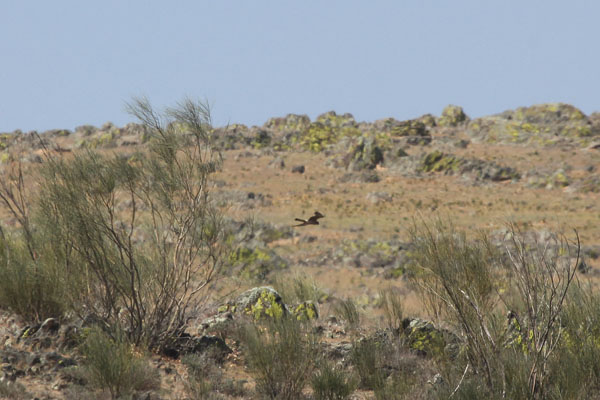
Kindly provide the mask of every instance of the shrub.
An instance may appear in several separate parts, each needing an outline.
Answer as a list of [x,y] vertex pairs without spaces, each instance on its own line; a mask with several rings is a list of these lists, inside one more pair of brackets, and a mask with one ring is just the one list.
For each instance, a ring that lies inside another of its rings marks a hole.
[[160,385],[158,372],[150,366],[145,358],[135,353],[135,349],[127,340],[124,335],[117,333],[111,337],[98,328],[92,328],[86,340],[80,348],[83,355],[85,368],[91,383],[100,388],[109,390],[113,399],[132,393],[136,391],[157,389]]
[[360,323],[360,313],[355,303],[352,299],[342,299],[337,302],[334,308],[334,314],[344,321],[349,330],[355,330],[359,327]]
[[[554,235],[543,242],[521,232],[512,224],[504,255],[483,235],[471,240],[451,226],[438,221],[433,228],[427,224],[411,229],[411,239],[415,245],[414,257],[417,267],[413,276],[428,308],[435,316],[440,317],[464,338],[459,359],[453,363],[465,365],[464,371],[472,370],[466,380],[464,372],[455,392],[479,387],[478,396],[488,396],[511,393],[511,398],[545,398],[554,390],[560,390],[556,383],[550,380],[551,365],[561,342],[564,331],[561,321],[569,289],[572,285],[579,260],[579,239],[572,245],[563,237]],[[464,389],[459,389],[464,378]]]
[[207,352],[200,354],[193,354],[187,355],[182,358],[182,362],[187,368],[188,374],[188,378],[184,385],[187,393],[190,398],[195,400],[206,399],[220,399],[225,397],[219,393],[240,397],[246,397],[246,391],[244,387],[244,381],[238,381],[230,379],[226,379],[221,369],[219,368],[217,360]]
[[382,344],[372,339],[363,339],[355,342],[352,349],[351,358],[352,363],[360,378],[360,386],[366,389],[375,390],[381,390],[385,385],[385,380],[387,376],[383,368],[384,364],[384,358]]
[[328,296],[317,284],[311,277],[301,274],[297,274],[293,276],[284,278],[279,277],[275,279],[273,286],[276,291],[281,294],[284,304],[295,304],[310,301],[316,303],[322,302],[321,301]]
[[381,305],[383,309],[386,322],[388,328],[397,333],[400,333],[404,317],[404,313],[401,296],[398,290],[391,288],[380,291]]
[[242,341],[246,349],[246,358],[250,371],[254,374],[256,382],[256,390],[260,395],[273,399],[297,399],[301,397],[301,393],[313,371],[317,354],[317,346],[316,341],[307,324],[299,322],[292,318],[283,317],[276,320],[271,320],[262,325],[246,325],[242,332]]
[[21,164],[17,163],[9,166],[3,171],[3,177],[0,181],[0,202],[19,223],[20,229],[13,232],[5,232],[0,225],[0,305],[22,316],[29,321],[40,322],[49,317],[61,317],[68,308],[66,293],[71,290],[68,281],[68,272],[63,269],[59,261],[52,256],[53,243],[52,244],[53,231],[33,228],[30,213],[30,205],[25,195],[25,179]]
[[4,399],[17,400],[23,400],[31,398],[31,395],[26,391],[24,386],[19,383],[12,383],[7,380],[0,382],[0,398]]
[[319,365],[311,380],[311,386],[313,390],[313,394],[316,400],[343,400],[348,398],[354,391],[357,385],[357,381],[352,375],[340,368],[336,368],[326,361],[322,361]]
[[[209,179],[220,166],[221,158],[211,150],[209,109],[205,106],[188,100],[158,115],[146,100],[137,100],[129,106],[130,112],[141,120],[150,137],[147,154],[138,154],[134,157],[105,156],[87,148],[70,159],[47,157],[41,172],[40,189],[34,205],[34,217],[31,223],[26,208],[18,208],[24,202],[6,195],[10,191],[4,190],[3,200],[20,222],[24,245],[8,247],[28,252],[33,262],[29,262],[34,281],[53,283],[68,278],[69,291],[63,296],[78,314],[95,314],[110,326],[122,328],[132,342],[159,349],[181,333],[190,314],[198,310],[209,286],[225,260],[224,230],[221,215],[210,200]],[[54,313],[60,313],[62,309],[43,298]],[[39,306],[34,317],[49,313]],[[48,297],[60,290],[61,284],[56,291],[49,291]],[[7,260],[6,250],[0,261]],[[38,241],[37,232],[43,236]]]

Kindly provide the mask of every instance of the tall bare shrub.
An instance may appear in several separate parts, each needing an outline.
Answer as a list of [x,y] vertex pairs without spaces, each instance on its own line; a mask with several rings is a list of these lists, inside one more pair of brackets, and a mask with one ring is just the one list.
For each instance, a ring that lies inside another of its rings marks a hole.
[[116,154],[108,156],[89,150],[77,154],[71,159],[49,157],[43,170],[39,198],[39,221],[42,229],[54,231],[54,255],[66,269],[73,271],[71,301],[76,311],[82,314],[93,313],[109,324],[123,329],[134,344],[146,344],[152,348],[164,346],[184,328],[187,318],[202,305],[204,295],[221,268],[224,254],[222,216],[210,199],[210,176],[220,168],[221,156],[212,150],[210,140],[210,114],[207,106],[187,100],[158,114],[145,99],[137,99],[127,107],[144,124],[150,135],[147,152],[126,156]]

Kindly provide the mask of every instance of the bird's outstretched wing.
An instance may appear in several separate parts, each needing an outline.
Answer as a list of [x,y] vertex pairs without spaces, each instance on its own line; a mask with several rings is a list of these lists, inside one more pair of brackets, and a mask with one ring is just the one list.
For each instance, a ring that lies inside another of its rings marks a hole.
[[302,223],[298,225],[293,225],[296,226],[315,225],[319,225],[318,219],[324,217],[324,215],[317,211],[314,212],[316,213],[307,220],[304,220],[299,218],[295,218],[296,221],[302,222]]

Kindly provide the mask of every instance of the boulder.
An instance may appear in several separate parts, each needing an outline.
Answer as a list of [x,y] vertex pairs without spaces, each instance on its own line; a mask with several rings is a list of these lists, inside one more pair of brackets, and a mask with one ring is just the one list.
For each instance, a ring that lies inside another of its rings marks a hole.
[[[393,118],[385,118],[374,122],[372,126],[376,132],[384,133],[394,137],[415,136],[427,136],[427,125],[423,120],[415,119],[400,121]],[[435,125],[435,122],[433,122],[426,120],[429,124]]]
[[264,286],[251,289],[239,295],[229,308],[232,312],[240,312],[251,316],[257,320],[267,317],[274,318],[279,318],[288,314],[288,310],[279,293],[269,286]]
[[419,354],[429,356],[439,356],[443,354],[447,354],[453,357],[457,355],[460,341],[458,337],[453,333],[447,330],[438,328],[430,321],[419,318],[407,319],[403,321],[404,334],[407,339],[410,348],[414,350]]
[[303,321],[319,319],[319,314],[317,305],[312,301],[305,301],[295,305],[289,307],[291,315],[298,320]]
[[374,169],[377,165],[382,163],[384,159],[382,149],[378,145],[374,137],[360,137],[355,145],[351,147],[350,151],[345,155],[343,163],[349,171],[359,171],[365,169]]
[[263,127],[279,132],[303,132],[307,131],[311,123],[310,118],[306,115],[289,114],[284,117],[270,118],[263,126]]
[[469,120],[468,116],[463,111],[462,107],[454,105],[447,105],[443,110],[441,116],[437,119],[436,124],[442,127],[455,127],[465,123]]

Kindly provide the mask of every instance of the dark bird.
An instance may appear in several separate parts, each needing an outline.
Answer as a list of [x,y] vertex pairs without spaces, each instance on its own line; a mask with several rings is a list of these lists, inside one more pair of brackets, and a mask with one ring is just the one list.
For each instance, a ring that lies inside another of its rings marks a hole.
[[293,225],[296,226],[317,225],[319,225],[318,219],[324,217],[324,215],[317,211],[314,212],[316,213],[307,220],[297,218],[294,219],[302,223],[298,225]]

